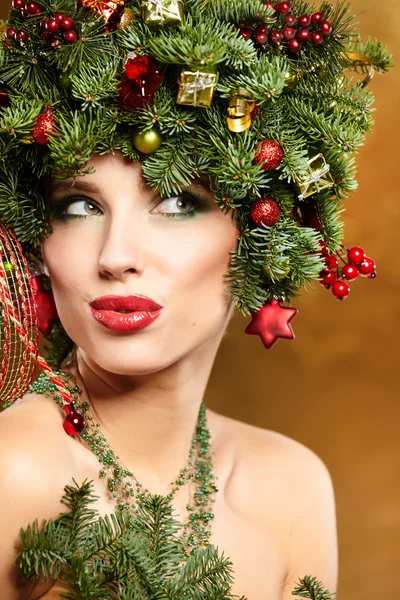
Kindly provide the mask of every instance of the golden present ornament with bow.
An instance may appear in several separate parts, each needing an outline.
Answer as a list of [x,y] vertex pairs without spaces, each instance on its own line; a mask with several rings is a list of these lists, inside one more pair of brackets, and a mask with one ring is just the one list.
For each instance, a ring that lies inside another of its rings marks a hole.
[[187,68],[182,71],[178,82],[179,84],[177,99],[177,104],[188,105],[198,107],[209,108],[211,105],[216,85],[218,78],[218,74],[215,66],[210,66],[194,71]]
[[300,194],[298,197],[299,200],[303,200],[308,197],[325,189],[333,187],[334,181],[330,173],[330,165],[326,163],[324,156],[321,153],[309,159],[308,162],[308,167],[309,173],[297,180],[297,184],[299,188]]
[[142,0],[142,18],[147,25],[161,26],[162,25],[177,25],[181,23],[183,18],[183,9],[181,0]]

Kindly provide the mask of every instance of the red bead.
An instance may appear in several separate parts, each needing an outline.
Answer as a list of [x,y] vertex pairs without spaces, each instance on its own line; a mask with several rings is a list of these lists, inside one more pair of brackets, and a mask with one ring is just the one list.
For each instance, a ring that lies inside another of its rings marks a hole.
[[281,212],[279,206],[276,201],[271,198],[258,198],[253,204],[251,208],[250,215],[253,222],[258,226],[264,225],[268,226],[272,226],[276,224],[280,217]]
[[319,26],[319,28],[321,32],[324,36],[329,36],[332,32],[332,25],[327,21],[322,21]]
[[296,52],[300,52],[301,48],[301,43],[296,39],[291,39],[288,44],[288,47],[291,51]]
[[328,256],[328,250],[326,242],[324,240],[320,240],[319,242],[320,250],[321,255],[324,257]]
[[338,299],[342,300],[348,296],[350,292],[350,288],[349,286],[346,282],[340,281],[336,281],[332,286],[332,292],[334,296]]
[[306,29],[301,29],[297,34],[297,39],[302,42],[308,41],[311,39],[311,35],[310,31]]
[[296,22],[296,18],[291,14],[287,14],[284,20],[286,25],[290,27],[293,26]]
[[319,12],[316,12],[312,14],[311,18],[312,22],[319,24],[320,23],[323,21],[323,14]]
[[287,1],[282,1],[281,3],[280,1],[276,7],[276,10],[278,13],[285,14],[289,13],[291,8],[290,5],[291,4]]
[[8,27],[10,28],[7,28],[6,33],[7,39],[12,40],[16,40],[17,32],[16,28],[12,27]]
[[54,34],[58,32],[59,30],[59,22],[54,19],[48,19],[46,25],[46,30],[50,31],[49,32]]
[[36,2],[30,1],[32,2],[27,2],[25,5],[25,9],[27,12],[27,13],[32,15],[37,13],[38,9],[40,12],[40,8],[39,6]]
[[17,32],[17,37],[16,35],[17,40],[23,44],[25,44],[28,42],[29,38],[29,34],[27,30],[23,29],[22,29]]
[[12,7],[17,10],[21,10],[24,6],[25,4],[24,0],[12,0]]
[[317,32],[316,32],[312,34],[312,42],[317,45],[319,45],[323,43],[323,37],[321,33]]
[[358,277],[359,273],[359,271],[357,267],[352,265],[345,265],[342,270],[342,278],[347,280],[350,281],[354,280]]
[[335,271],[323,270],[319,275],[321,279],[320,282],[323,285],[328,289],[334,284],[337,279],[337,276]]
[[360,264],[365,258],[365,252],[362,248],[358,247],[354,247],[348,250],[348,259],[349,263],[356,266]]
[[67,31],[71,30],[73,26],[73,22],[71,18],[62,16],[64,17],[61,19],[60,19],[59,23],[62,30]]
[[247,40],[252,38],[252,33],[250,29],[246,28],[241,28],[239,32],[242,37]]
[[285,39],[290,40],[294,38],[296,33],[294,28],[290,27],[285,27],[282,31],[283,35]]
[[326,268],[331,271],[337,269],[338,265],[338,259],[333,255],[329,255],[325,257],[325,260]]
[[70,435],[78,435],[82,433],[86,426],[86,423],[84,417],[75,411],[70,405],[65,405],[64,409],[66,413],[66,416],[63,423],[63,427],[66,432]]
[[64,17],[65,16],[61,13],[56,13],[54,16],[54,18],[59,24],[61,21]]
[[254,160],[255,163],[260,165],[263,169],[268,171],[273,170],[278,167],[281,163],[283,158],[283,152],[282,148],[279,143],[273,140],[264,140],[256,145],[256,152]]
[[366,276],[370,276],[376,272],[376,265],[373,259],[369,258],[370,257],[365,257],[362,261],[359,266],[359,271],[361,275]]
[[77,35],[75,31],[71,29],[72,30],[65,31],[64,35],[64,39],[66,42],[70,44],[75,42],[77,39]]
[[268,28],[264,25],[260,25],[256,28],[254,38],[256,42],[260,44],[264,44],[267,42],[268,36]]
[[311,23],[311,16],[307,15],[303,15],[299,17],[298,21],[299,25],[303,28],[308,28]]
[[271,32],[270,37],[270,41],[276,43],[278,43],[282,41],[283,39],[283,34],[279,31],[275,30]]

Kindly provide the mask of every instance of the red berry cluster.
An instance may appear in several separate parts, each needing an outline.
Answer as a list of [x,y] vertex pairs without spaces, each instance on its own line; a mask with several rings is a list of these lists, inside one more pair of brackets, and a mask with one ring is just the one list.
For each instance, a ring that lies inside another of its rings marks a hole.
[[367,257],[364,250],[359,247],[353,247],[346,250],[348,263],[339,252],[338,257],[343,261],[344,266],[339,269],[339,259],[334,255],[330,255],[325,242],[321,241],[320,244],[321,249],[320,253],[325,259],[326,268],[320,273],[321,282],[327,289],[331,289],[334,296],[341,300],[348,296],[350,292],[350,285],[345,281],[338,280],[341,275],[342,280],[353,281],[360,275],[372,278],[376,278],[376,265],[373,259]]
[[316,12],[310,15],[303,15],[297,18],[291,14],[291,7],[289,1],[284,1],[277,3],[269,2],[264,3],[266,7],[274,10],[276,14],[272,18],[274,25],[264,23],[255,27],[247,26],[240,27],[240,34],[246,39],[252,38],[254,41],[262,46],[268,42],[275,45],[285,40],[290,51],[297,53],[302,49],[302,43],[310,41],[315,45],[319,45],[323,43],[325,37],[329,36],[332,32],[332,26],[324,17],[322,13]]
[[77,40],[77,35],[73,28],[74,24],[71,18],[65,16],[61,13],[56,13],[53,18],[45,18],[40,21],[40,27],[42,31],[41,35],[41,39],[51,42],[52,47],[59,47],[63,39],[66,43],[71,44]]

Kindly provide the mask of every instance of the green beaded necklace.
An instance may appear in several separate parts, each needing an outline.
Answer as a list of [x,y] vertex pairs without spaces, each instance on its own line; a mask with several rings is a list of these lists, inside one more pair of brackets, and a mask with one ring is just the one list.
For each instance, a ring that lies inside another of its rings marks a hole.
[[[187,504],[186,508],[189,514],[188,521],[182,525],[182,536],[189,552],[199,547],[208,545],[211,534],[211,522],[214,517],[210,506],[216,500],[212,497],[218,490],[215,481],[210,440],[211,435],[206,422],[206,407],[201,403],[194,436],[192,440],[187,463],[178,476],[171,484],[171,490],[166,497],[171,501],[178,490],[187,483],[194,481],[193,504]],[[87,424],[85,429],[80,435],[98,459],[102,466],[99,472],[99,476],[106,479],[110,500],[116,500],[115,509],[119,511],[136,511],[142,499],[152,495],[121,462],[105,438],[94,416],[92,408],[88,401],[79,402],[82,391],[75,383],[74,377],[70,374],[62,371],[55,371],[56,375],[63,379],[72,399],[72,403],[77,411],[84,416]],[[51,397],[63,408],[63,401],[56,387],[45,374],[41,374],[36,382],[31,384],[29,391]]]

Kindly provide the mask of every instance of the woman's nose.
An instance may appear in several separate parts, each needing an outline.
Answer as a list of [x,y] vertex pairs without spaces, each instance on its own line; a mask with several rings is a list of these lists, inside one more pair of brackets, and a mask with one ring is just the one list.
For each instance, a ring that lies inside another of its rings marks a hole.
[[138,223],[134,224],[132,215],[119,215],[119,217],[110,218],[106,226],[99,257],[99,272],[104,276],[110,279],[124,280],[133,274],[139,275],[143,272],[144,264],[143,258],[144,226],[139,228]]

